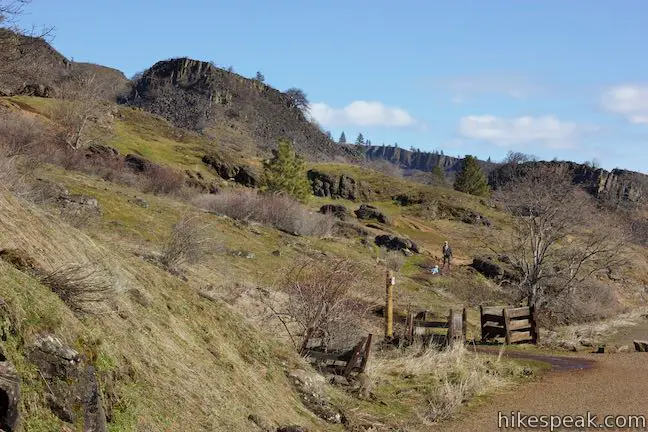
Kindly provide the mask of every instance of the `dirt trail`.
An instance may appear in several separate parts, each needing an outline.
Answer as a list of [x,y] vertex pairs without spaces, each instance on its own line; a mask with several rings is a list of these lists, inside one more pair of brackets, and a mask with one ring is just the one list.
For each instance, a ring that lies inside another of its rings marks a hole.
[[[583,354],[578,357],[547,357],[548,362],[552,364],[552,370],[538,380],[514,389],[504,391],[490,399],[484,404],[467,409],[458,415],[456,420],[439,425],[435,430],[446,431],[480,431],[529,430],[549,430],[549,428],[504,428],[504,420],[500,424],[498,412],[511,418],[511,412],[533,415],[558,415],[587,416],[588,412],[596,416],[600,424],[607,415],[642,415],[646,420],[646,428],[608,428],[604,430],[648,430],[648,353],[636,353],[631,343],[632,339],[648,339],[648,323],[618,333],[611,342],[615,344],[630,344],[631,352],[611,354]],[[525,357],[530,358],[528,354],[508,353],[510,357]],[[595,430],[572,427],[570,428],[557,428],[553,430]],[[539,355],[534,355],[536,360],[540,360]],[[499,350],[492,350],[496,355]]]

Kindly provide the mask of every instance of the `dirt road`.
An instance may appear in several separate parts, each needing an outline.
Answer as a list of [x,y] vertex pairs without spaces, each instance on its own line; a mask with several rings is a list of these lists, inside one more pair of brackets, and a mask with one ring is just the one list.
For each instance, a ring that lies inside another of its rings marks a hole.
[[[629,352],[616,354],[583,354],[583,358],[590,359],[595,361],[591,368],[554,370],[548,373],[539,380],[495,396],[486,404],[465,410],[457,420],[445,424],[441,424],[434,430],[467,432],[474,431],[535,430],[550,430],[550,428],[529,427],[528,418],[524,427],[512,428],[511,412],[520,412],[525,415],[558,415],[587,416],[588,412],[598,416],[597,423],[602,423],[605,416],[612,415],[627,415],[617,419],[620,422],[636,422],[628,415],[642,415],[646,420],[646,428],[608,428],[604,430],[648,430],[648,353]],[[573,426],[569,428],[556,428],[553,430],[594,430],[594,428],[580,428]],[[507,418],[509,428],[499,426],[506,426],[506,421],[498,416],[498,411]]]

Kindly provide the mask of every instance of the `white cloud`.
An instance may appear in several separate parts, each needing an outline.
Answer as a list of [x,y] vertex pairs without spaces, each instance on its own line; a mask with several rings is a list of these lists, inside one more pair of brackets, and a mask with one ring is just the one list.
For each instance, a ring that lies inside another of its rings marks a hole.
[[585,127],[575,123],[562,121],[553,116],[506,118],[487,115],[480,116],[468,116],[461,118],[459,128],[460,135],[466,138],[490,142],[503,147],[515,145],[532,144],[537,144],[552,148],[574,148],[581,134],[594,128]]
[[630,122],[638,124],[648,124],[648,84],[626,84],[613,87],[607,90],[602,96],[601,101],[603,108],[611,112],[617,113],[625,116]]
[[342,108],[334,108],[324,103],[313,103],[310,107],[310,116],[324,126],[375,126],[398,127],[408,127],[415,126],[419,124],[416,119],[403,109],[396,107],[390,107],[386,106],[380,102],[372,101],[354,101]]

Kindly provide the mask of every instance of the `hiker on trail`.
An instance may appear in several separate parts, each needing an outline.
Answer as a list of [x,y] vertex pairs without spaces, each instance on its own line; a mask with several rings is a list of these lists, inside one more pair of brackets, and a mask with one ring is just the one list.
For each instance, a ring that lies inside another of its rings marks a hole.
[[432,267],[431,272],[433,274],[439,274],[439,267],[438,265],[434,265],[436,266]]
[[445,241],[442,249],[443,259],[443,267],[444,269],[446,265],[446,263],[449,270],[451,266],[452,250],[448,243],[448,241]]

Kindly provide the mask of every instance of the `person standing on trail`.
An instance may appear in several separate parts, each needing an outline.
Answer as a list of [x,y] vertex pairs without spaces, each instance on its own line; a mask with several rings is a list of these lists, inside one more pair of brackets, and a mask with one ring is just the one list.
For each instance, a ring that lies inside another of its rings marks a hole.
[[447,263],[447,267],[449,270],[451,266],[452,250],[448,243],[448,241],[445,241],[443,247],[442,246],[443,262],[443,268],[445,268]]

